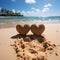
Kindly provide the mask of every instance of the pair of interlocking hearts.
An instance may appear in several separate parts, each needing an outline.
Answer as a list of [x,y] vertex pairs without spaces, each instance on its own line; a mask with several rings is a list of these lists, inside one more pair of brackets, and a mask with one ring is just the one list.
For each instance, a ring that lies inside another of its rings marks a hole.
[[20,25],[17,25],[16,28],[17,32],[22,35],[26,35],[29,31],[31,29],[31,32],[36,35],[40,35],[44,32],[45,28],[46,27],[42,24],[41,24],[38,26],[34,25],[36,24],[31,25],[31,27],[29,25],[25,24],[24,26]]

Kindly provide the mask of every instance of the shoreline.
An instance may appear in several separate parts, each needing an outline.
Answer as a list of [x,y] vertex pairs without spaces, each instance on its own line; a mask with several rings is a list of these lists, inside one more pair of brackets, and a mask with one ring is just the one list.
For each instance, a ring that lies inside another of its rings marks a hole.
[[0,20],[0,28],[7,28],[16,27],[17,23],[18,24],[22,25],[27,24],[31,26],[33,24],[39,25],[40,24],[45,24],[43,25],[49,24],[47,25],[52,24],[52,25],[55,24],[60,25],[60,21],[47,21],[35,20]]
[[13,17],[24,17],[22,16],[0,16],[0,18],[4,18]]
[[0,18],[7,18],[12,17],[14,16],[0,16]]

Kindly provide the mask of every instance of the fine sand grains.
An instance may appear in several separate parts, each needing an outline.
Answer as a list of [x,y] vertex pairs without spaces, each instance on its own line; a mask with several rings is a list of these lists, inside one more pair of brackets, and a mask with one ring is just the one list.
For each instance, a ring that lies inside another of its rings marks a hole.
[[[25,26],[18,25],[17,24],[16,29],[19,34],[19,37],[18,38],[14,43],[13,45],[12,45],[16,53],[18,60],[47,60],[48,53],[51,54],[54,52],[57,57],[58,55],[56,51],[55,52],[56,46],[55,44],[51,44],[51,42],[46,40],[44,36],[42,36],[43,31],[44,33],[45,28],[46,27],[42,24],[38,26],[34,24],[33,25],[32,24],[30,28],[29,25],[23,25]],[[33,34],[34,35],[27,35],[27,34],[29,31],[30,29],[31,31]]]
[[[23,38],[25,39],[21,38],[19,40],[19,38],[14,42],[13,47],[16,53],[18,60],[47,60],[47,52],[45,51],[51,51],[51,53],[49,52],[51,55],[52,53],[52,52],[56,46],[55,44],[51,44],[50,42],[45,40],[42,42],[38,41],[37,39],[33,40],[32,41],[29,37],[27,38]],[[56,55],[58,55],[57,52]]]

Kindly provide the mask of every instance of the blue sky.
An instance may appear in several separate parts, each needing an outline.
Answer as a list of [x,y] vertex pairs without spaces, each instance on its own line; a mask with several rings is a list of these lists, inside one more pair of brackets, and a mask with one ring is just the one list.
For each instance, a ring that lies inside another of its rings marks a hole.
[[26,16],[60,16],[60,0],[0,0],[0,9],[3,8],[7,8],[5,9],[12,10],[14,13],[16,11],[21,13],[22,14]]

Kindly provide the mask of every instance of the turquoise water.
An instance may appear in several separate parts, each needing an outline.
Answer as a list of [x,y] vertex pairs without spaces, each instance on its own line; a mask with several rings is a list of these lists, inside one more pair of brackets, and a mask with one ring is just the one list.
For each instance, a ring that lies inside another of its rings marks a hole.
[[1,17],[0,20],[0,21],[3,20],[60,20],[60,16],[49,16],[47,17],[3,17],[5,18]]
[[35,24],[60,24],[60,16],[51,16],[47,17],[0,17],[0,28],[7,27],[12,27],[13,25],[13,27],[17,25],[18,24],[30,24],[28,25]]

